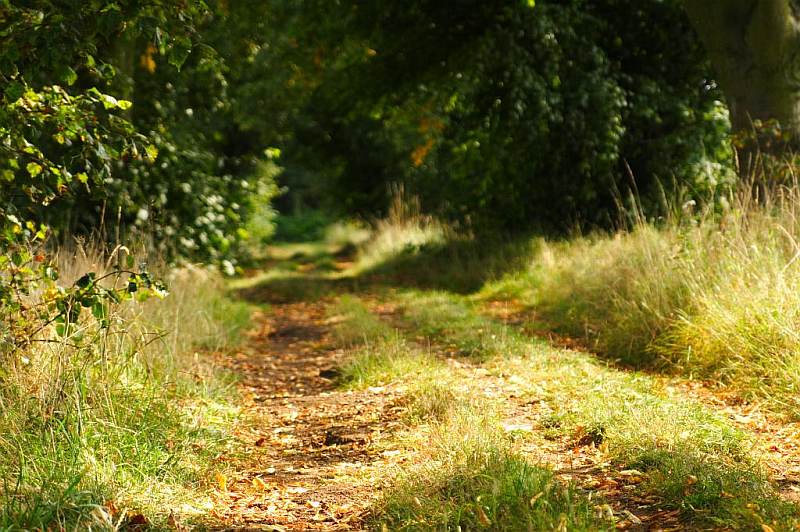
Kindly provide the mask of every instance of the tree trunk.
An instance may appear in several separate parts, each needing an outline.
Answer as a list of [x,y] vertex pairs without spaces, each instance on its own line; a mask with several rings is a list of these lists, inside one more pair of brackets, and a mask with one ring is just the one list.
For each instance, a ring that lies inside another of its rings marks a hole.
[[[786,150],[800,148],[800,29],[799,10],[795,0],[683,0],[690,19],[706,48],[729,106],[733,131],[743,139],[749,139],[740,155],[741,170],[748,172],[753,170],[757,152],[779,155]],[[776,134],[777,130],[764,126],[779,123],[781,135]]]

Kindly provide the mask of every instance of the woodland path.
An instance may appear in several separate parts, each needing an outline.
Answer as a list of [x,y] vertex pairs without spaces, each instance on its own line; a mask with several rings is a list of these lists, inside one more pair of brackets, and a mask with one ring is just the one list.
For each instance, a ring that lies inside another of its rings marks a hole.
[[254,328],[244,349],[235,356],[230,366],[240,374],[247,421],[238,436],[247,454],[239,463],[236,478],[227,480],[229,508],[220,515],[235,530],[357,530],[365,513],[376,497],[380,478],[396,453],[382,451],[382,443],[397,426],[396,395],[383,389],[361,392],[338,391],[331,377],[344,352],[335,347],[330,337],[330,320],[326,319],[324,302],[307,303],[301,302],[274,306],[268,315],[256,313]]
[[[367,528],[367,518],[393,480],[415,461],[415,451],[402,445],[404,401],[402,388],[389,385],[358,391],[343,390],[336,385],[336,369],[348,353],[336,344],[333,331],[336,320],[328,311],[336,295],[304,301],[276,302],[254,315],[254,325],[240,351],[227,359],[227,365],[240,375],[244,420],[237,434],[242,453],[228,468],[231,472],[217,479],[216,515],[227,530],[359,530]],[[664,509],[657,498],[633,494],[632,487],[642,480],[611,466],[595,445],[577,444],[575,437],[547,438],[540,434],[544,412],[520,396],[514,378],[495,377],[479,366],[453,356],[434,338],[426,338],[427,348],[446,360],[451,369],[487,397],[502,398],[506,425],[532,434],[521,451],[533,462],[553,468],[558,479],[600,495],[617,520],[617,528],[637,530],[683,530],[678,511]],[[768,469],[787,499],[797,500],[800,477],[800,426],[762,411],[757,405],[747,404],[699,383],[664,377],[669,394],[696,400],[722,413],[731,423],[751,434]],[[488,314],[519,330],[525,330],[526,316],[506,304],[486,307]],[[381,304],[373,294],[365,293],[372,313],[394,326],[398,317],[390,304]],[[554,337],[553,344],[564,343]]]

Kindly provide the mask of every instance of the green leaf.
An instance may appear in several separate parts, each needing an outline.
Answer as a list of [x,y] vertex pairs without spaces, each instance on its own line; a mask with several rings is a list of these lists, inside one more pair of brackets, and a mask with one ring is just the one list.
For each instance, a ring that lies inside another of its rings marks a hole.
[[150,144],[145,149],[148,158],[153,161],[158,157],[159,152],[158,148],[154,145]]
[[169,51],[168,62],[180,70],[182,66],[191,52],[191,42],[187,39],[176,39]]
[[76,82],[78,77],[76,72],[72,68],[68,66],[63,66],[59,71],[58,75],[61,81],[65,83],[67,86],[71,86]]
[[121,110],[126,110],[130,109],[132,105],[133,105],[131,101],[125,100],[119,100],[117,101],[117,105]]
[[119,102],[117,99],[110,95],[100,93],[100,99],[105,109],[111,109],[119,107]]
[[84,275],[75,282],[75,286],[81,288],[85,288],[93,284],[96,274],[93,272],[89,272]]
[[31,177],[35,177],[39,175],[42,171],[42,167],[39,163],[31,162],[26,165],[26,168]]
[[95,302],[92,306],[92,313],[95,318],[99,321],[105,320],[108,315],[108,306],[101,302]]

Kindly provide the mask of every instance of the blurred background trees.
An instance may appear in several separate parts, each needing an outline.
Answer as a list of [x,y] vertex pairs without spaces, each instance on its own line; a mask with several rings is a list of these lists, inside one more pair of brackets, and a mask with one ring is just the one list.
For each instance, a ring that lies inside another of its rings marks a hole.
[[109,241],[133,237],[147,240],[170,256],[235,264],[245,241],[270,237],[275,208],[283,214],[313,211],[319,219],[382,215],[396,187],[421,198],[423,211],[465,224],[474,231],[537,231],[553,234],[613,225],[634,196],[651,219],[665,214],[665,197],[709,198],[735,181],[728,112],[701,43],[678,0],[644,0],[633,5],[619,0],[525,0],[502,2],[416,0],[404,3],[306,0],[182,2],[89,1],[41,1],[0,3],[0,72],[3,88],[0,104],[0,185],[5,213],[47,224],[62,237],[92,234]]
[[[274,141],[283,148],[284,182],[290,188],[282,207],[305,204],[365,215],[379,214],[387,205],[392,183],[403,183],[407,192],[421,196],[426,210],[470,223],[478,230],[535,230],[551,232],[610,225],[618,216],[620,200],[633,190],[651,216],[660,215],[663,192],[706,197],[733,179],[727,112],[701,46],[679,1],[624,2],[612,0],[584,0],[490,3],[466,0],[445,3],[422,0],[400,4],[337,2],[287,2],[275,10],[279,25],[292,36],[258,58],[263,79],[270,72],[286,72],[285,91],[269,91],[273,96],[293,93],[301,104],[287,110],[290,134]],[[280,102],[256,109],[269,114]]]

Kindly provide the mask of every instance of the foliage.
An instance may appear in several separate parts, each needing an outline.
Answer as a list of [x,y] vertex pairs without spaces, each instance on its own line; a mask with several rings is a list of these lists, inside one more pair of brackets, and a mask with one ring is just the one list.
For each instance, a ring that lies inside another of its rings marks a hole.
[[5,3],[0,10],[2,93],[0,113],[0,190],[6,200],[3,210],[34,221],[48,223],[56,235],[95,234],[119,244],[119,238],[150,240],[168,256],[186,256],[204,260],[233,261],[247,235],[241,228],[252,208],[267,205],[278,192],[272,181],[273,172],[264,172],[258,161],[267,161],[263,146],[243,144],[236,139],[236,123],[226,75],[236,71],[239,48],[248,45],[244,34],[231,41],[228,32],[237,24],[224,5],[190,1],[175,8],[158,3],[38,1],[23,8]]
[[[275,94],[293,102],[283,149],[289,187],[298,182],[302,195],[344,212],[374,213],[386,207],[390,183],[402,180],[410,194],[420,194],[425,209],[472,221],[474,227],[562,229],[580,225],[608,224],[626,190],[638,190],[650,213],[658,213],[659,182],[688,188],[695,194],[706,193],[731,178],[727,115],[699,45],[678,2],[652,0],[635,6],[615,0],[572,0],[564,2],[489,4],[467,0],[445,4],[423,0],[410,4],[339,2],[336,20],[323,19],[328,4],[311,1],[288,3],[272,11],[294,39],[274,42],[271,51],[255,58],[255,72],[282,69],[293,72]],[[308,172],[322,176],[315,191],[307,192]]]

